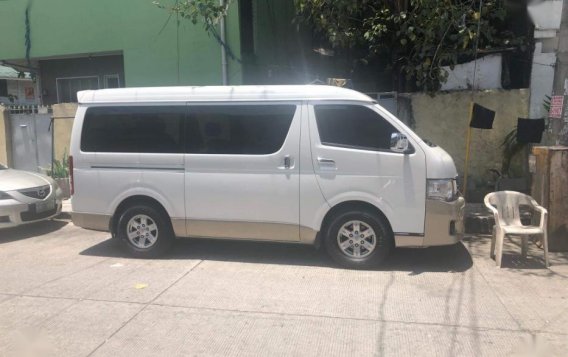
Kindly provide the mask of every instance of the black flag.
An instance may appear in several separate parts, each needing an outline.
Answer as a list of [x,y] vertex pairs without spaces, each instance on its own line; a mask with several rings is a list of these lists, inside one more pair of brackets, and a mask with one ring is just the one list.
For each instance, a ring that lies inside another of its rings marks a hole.
[[470,127],[474,128],[483,129],[492,129],[493,122],[495,117],[495,111],[490,110],[474,102],[470,124]]
[[518,118],[517,131],[517,141],[521,143],[540,143],[542,139],[542,135],[545,128],[545,122],[543,118],[539,119],[530,119]]

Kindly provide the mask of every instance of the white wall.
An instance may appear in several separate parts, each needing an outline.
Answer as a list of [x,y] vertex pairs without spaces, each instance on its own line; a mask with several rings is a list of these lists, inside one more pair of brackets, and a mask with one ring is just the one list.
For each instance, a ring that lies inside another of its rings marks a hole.
[[546,96],[551,96],[554,78],[554,68],[557,58],[556,54],[558,39],[558,32],[560,25],[563,1],[561,0],[546,0],[544,1],[534,1],[527,6],[530,18],[535,26],[534,36],[535,40],[535,50],[533,56],[533,60],[531,76],[529,117],[535,119],[541,118],[546,116],[543,104]]
[[[501,89],[502,59],[501,54],[491,55],[483,57],[477,59],[477,67],[475,71],[475,90],[496,89]],[[444,91],[470,89],[474,85],[473,81],[474,77],[475,60],[470,62],[456,65],[453,70],[447,66],[442,68],[449,73],[447,81],[442,84],[441,90]]]
[[561,21],[562,6],[563,0],[548,0],[540,1],[534,0],[526,7],[537,31],[548,30],[555,30],[559,29]]
[[546,112],[543,105],[547,95],[551,97],[554,77],[554,66],[556,62],[556,55],[554,52],[542,53],[542,43],[538,41],[535,45],[531,75],[530,98],[530,102],[529,117],[533,119],[541,118],[546,116]]

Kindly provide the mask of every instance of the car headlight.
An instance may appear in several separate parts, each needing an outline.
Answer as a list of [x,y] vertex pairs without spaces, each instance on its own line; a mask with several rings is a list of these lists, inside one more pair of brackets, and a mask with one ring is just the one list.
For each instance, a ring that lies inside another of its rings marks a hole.
[[451,201],[455,199],[457,194],[457,185],[455,179],[428,179],[427,182],[427,198],[432,199],[444,201]]
[[1,191],[0,192],[0,200],[12,199],[12,197],[6,193]]

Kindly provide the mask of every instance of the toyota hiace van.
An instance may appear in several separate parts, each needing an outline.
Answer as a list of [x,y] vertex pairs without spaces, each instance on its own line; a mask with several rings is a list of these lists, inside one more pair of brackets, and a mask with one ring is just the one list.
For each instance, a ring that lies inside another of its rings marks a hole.
[[334,86],[247,86],[108,89],[78,92],[79,105],[74,122],[71,141],[72,215],[74,224],[89,229],[109,231],[135,257],[155,257],[169,249],[175,238],[188,237],[270,241],[322,245],[334,260],[346,267],[367,268],[381,264],[394,247],[421,247],[456,244],[462,236],[464,199],[459,196],[456,183],[457,171],[451,157],[441,148],[424,141],[404,124],[369,97],[356,91]]

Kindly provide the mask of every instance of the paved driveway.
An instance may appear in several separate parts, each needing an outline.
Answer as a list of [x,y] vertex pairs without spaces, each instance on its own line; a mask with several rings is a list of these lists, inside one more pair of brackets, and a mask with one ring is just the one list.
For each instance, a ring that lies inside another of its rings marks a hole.
[[381,271],[353,271],[335,268],[326,256],[310,247],[289,245],[215,241],[184,241],[177,245],[174,253],[162,260],[142,260],[125,257],[109,240],[109,234],[79,229],[65,219],[53,221],[0,232],[0,355],[76,356],[233,355],[352,355],[357,356],[388,355],[531,355],[535,351],[561,356],[568,354],[568,255],[553,254],[551,270],[542,269],[541,253],[535,249],[529,253],[536,257],[523,262],[514,255],[504,256],[505,269],[497,270],[487,256],[489,239],[481,237],[470,238],[454,247],[398,250]]

